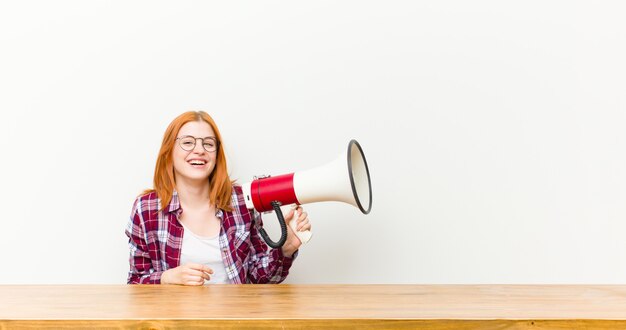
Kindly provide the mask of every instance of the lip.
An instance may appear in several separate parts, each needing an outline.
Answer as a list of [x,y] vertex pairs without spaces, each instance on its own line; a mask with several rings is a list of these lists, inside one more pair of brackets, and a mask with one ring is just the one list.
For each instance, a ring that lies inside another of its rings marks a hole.
[[[205,167],[209,164],[208,160],[200,158],[192,158],[185,161],[194,168],[201,168]],[[199,161],[203,161],[205,163],[202,165],[195,165],[190,163],[195,160]]]

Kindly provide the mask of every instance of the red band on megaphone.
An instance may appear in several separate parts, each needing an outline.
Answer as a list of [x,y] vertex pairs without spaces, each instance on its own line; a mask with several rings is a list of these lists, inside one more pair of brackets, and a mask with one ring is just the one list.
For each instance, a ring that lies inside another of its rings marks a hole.
[[258,179],[251,182],[251,187],[250,192],[255,209],[260,212],[273,210],[271,203],[273,201],[278,201],[283,205],[298,203],[293,184],[293,179],[294,173]]

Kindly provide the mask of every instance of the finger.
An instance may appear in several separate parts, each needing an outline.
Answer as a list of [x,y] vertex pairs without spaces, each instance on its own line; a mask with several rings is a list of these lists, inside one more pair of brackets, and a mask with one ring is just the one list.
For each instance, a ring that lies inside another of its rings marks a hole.
[[297,231],[306,231],[311,230],[312,227],[310,223],[305,224],[307,225],[302,226],[302,228]]
[[185,280],[186,283],[196,283],[190,285],[199,285],[204,283],[204,278],[201,276],[187,276]]
[[297,231],[303,231],[303,228],[308,225],[310,228],[310,222],[308,218],[299,223],[297,227]]
[[203,270],[205,266],[203,264],[193,263],[188,263],[183,266],[187,267],[189,269],[200,271],[202,271]]
[[189,270],[186,273],[187,276],[192,277],[199,278],[203,277],[206,273],[205,271]]
[[288,222],[292,219],[294,215],[295,209],[292,208],[287,214],[287,215],[284,216],[284,219]]
[[296,228],[299,232],[301,227],[302,229],[302,225],[306,223],[310,219],[306,218],[302,220],[298,219],[298,226],[297,224]]
[[205,272],[203,272],[202,275],[203,278],[208,281],[208,279],[209,281],[211,277],[209,276],[211,275]]
[[209,267],[205,265],[203,265],[203,269],[202,270],[207,273],[209,274],[213,274],[214,273],[212,269]]
[[202,275],[187,275],[185,278],[186,281],[198,282],[202,280],[204,280],[203,279]]

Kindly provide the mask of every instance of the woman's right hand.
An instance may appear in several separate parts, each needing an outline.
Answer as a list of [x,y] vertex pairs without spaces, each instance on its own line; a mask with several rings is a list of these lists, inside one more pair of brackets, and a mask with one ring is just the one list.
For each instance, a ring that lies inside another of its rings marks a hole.
[[161,275],[161,284],[195,285],[203,285],[205,280],[210,280],[210,275],[213,275],[213,270],[207,266],[201,264],[191,263],[186,264],[164,271]]

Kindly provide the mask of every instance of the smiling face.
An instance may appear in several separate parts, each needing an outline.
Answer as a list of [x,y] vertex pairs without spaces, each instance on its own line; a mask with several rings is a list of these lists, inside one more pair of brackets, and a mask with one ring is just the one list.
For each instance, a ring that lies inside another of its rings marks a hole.
[[[176,180],[195,181],[206,181],[215,167],[217,151],[210,152],[205,149],[204,145],[211,150],[209,143],[204,143],[205,138],[207,142],[216,141],[215,133],[209,124],[203,121],[193,121],[187,123],[182,126],[177,135],[177,140],[172,152],[174,171]],[[196,137],[194,148],[190,139],[180,139],[186,136]],[[206,138],[212,138],[212,141]],[[189,151],[184,149],[190,149]]]

